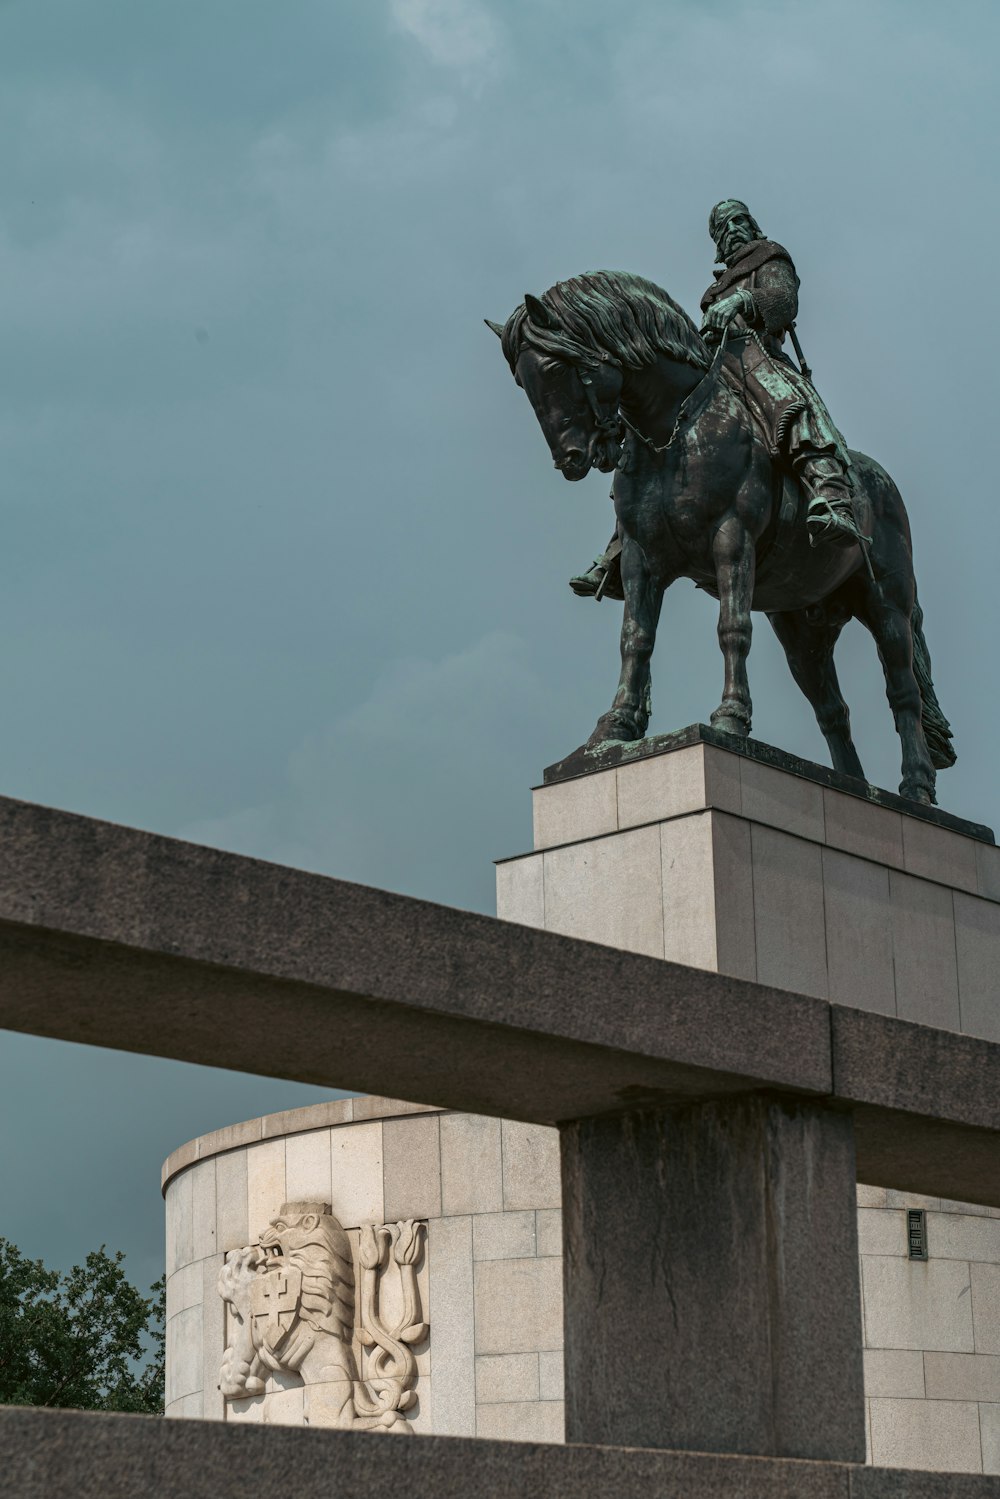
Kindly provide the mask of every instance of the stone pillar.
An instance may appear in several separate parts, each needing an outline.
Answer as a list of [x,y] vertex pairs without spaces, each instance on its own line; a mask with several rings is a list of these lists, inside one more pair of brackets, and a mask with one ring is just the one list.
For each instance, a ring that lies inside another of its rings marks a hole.
[[561,1126],[564,1239],[566,1438],[568,1442],[857,1461],[865,1460],[864,1403],[852,1121],[816,1102],[754,1094],[677,1109],[583,1119]]

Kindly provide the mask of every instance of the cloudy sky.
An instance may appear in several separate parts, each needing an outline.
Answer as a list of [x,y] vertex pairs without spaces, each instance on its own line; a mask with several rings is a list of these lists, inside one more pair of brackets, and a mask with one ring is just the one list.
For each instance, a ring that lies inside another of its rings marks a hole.
[[[804,286],[799,330],[826,400],[849,439],[889,467],[908,504],[936,681],[961,757],[939,786],[944,806],[993,823],[998,702],[992,676],[1000,499],[994,445],[998,309],[990,263],[1000,227],[995,177],[1000,10],[989,0],[616,0],[171,0],[0,0],[0,446],[4,539],[0,554],[0,792],[480,910],[493,908],[492,859],[530,846],[529,785],[587,735],[616,685],[619,605],[576,601],[565,582],[601,548],[611,526],[606,477],[564,483],[482,317],[505,318],[524,293],[587,269],[630,269],[655,279],[693,310],[712,269],[707,210],[721,196],[745,196],[768,233],[792,249]],[[0,1234],[63,1266],[102,1240],[125,1249],[140,1284],[161,1270],[160,1161],[173,1146],[212,1127],[320,1096],[316,1090],[4,1035],[0,1049]],[[682,583],[668,596],[654,668],[654,731],[705,718],[722,690],[713,605]],[[841,676],[870,778],[894,788],[899,758],[872,644],[855,625],[840,645]],[[762,621],[751,661],[757,737],[824,761],[825,747]]]

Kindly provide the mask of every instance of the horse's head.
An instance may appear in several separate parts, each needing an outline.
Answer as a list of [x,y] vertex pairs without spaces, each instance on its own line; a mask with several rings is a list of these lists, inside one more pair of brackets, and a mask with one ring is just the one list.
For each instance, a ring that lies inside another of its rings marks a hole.
[[606,351],[574,346],[575,341],[546,303],[529,294],[503,328],[492,322],[488,324],[500,336],[517,384],[525,390],[551,452],[555,465],[567,480],[580,480],[594,467],[609,473],[617,464],[622,432],[618,408],[624,378],[621,363]]

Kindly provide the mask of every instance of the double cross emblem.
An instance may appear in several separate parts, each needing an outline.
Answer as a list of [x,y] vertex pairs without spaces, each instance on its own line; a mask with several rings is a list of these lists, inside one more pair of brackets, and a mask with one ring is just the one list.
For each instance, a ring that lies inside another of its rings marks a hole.
[[293,1266],[283,1267],[268,1270],[254,1281],[251,1292],[253,1326],[257,1338],[262,1345],[273,1348],[279,1343],[294,1323],[297,1315],[301,1296],[302,1278],[300,1270]]

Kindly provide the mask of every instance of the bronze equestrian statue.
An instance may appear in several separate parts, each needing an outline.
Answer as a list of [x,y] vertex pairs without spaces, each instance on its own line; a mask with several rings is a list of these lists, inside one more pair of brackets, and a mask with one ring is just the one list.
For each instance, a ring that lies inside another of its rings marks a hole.
[[[935,801],[935,771],[955,763],[950,728],[936,699],[915,585],[908,518],[895,483],[873,459],[847,448],[810,383],[781,353],[781,339],[795,317],[797,279],[788,253],[763,237],[744,204],[728,199],[713,211],[712,226],[726,265],[705,297],[704,335],[664,290],[640,276],[602,271],[558,283],[538,298],[529,294],[497,332],[515,380],[526,392],[558,468],[569,481],[581,480],[593,467],[615,474],[612,493],[616,512],[621,588],[625,604],[621,636],[622,673],[611,710],[601,716],[585,748],[644,737],[650,713],[650,664],[664,590],[684,576],[720,600],[718,634],[726,668],[722,700],[711,716],[713,727],[743,738],[750,732],[752,706],[746,667],[753,609],[765,611],[827,741],[835,770],[864,780],[833,661],[833,648],[846,621],[857,617],[874,636],[902,749],[901,795],[926,804]],[[595,594],[612,572],[602,558]]]
[[[729,198],[715,205],[709,217],[709,230],[721,266],[702,298],[702,334],[712,342],[727,334],[726,362],[742,383],[744,396],[778,454],[794,472],[811,497],[805,521],[813,542],[847,545],[864,540],[854,508],[849,449],[813,385],[807,365],[797,370],[783,350],[785,336],[795,337],[799,281],[791,256],[782,246],[765,238],[745,202]],[[620,567],[621,542],[616,531],[603,555],[588,570],[570,580],[570,587],[580,596],[622,598]]]

